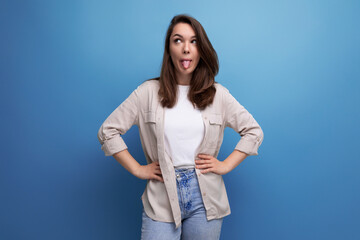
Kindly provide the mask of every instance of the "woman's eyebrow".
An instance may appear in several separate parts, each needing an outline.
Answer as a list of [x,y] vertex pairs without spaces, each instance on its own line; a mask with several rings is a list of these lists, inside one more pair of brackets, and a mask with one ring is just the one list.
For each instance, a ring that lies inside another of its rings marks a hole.
[[[173,37],[179,36],[179,37],[183,38],[183,36],[179,34],[174,34]],[[196,38],[196,36],[192,36],[191,38]]]

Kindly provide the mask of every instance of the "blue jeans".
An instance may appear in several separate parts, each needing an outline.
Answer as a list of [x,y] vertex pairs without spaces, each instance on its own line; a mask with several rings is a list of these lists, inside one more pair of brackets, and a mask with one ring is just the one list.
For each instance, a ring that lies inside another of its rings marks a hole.
[[189,169],[175,169],[175,173],[177,182],[177,189],[182,220],[182,225],[177,229],[175,229],[175,223],[171,222],[164,222],[156,221],[147,216],[143,209],[142,217],[141,240],[188,240],[192,239],[201,240],[219,240],[223,218],[219,219],[215,219],[208,221],[206,218],[206,211],[204,207],[197,179],[197,176],[194,168]]

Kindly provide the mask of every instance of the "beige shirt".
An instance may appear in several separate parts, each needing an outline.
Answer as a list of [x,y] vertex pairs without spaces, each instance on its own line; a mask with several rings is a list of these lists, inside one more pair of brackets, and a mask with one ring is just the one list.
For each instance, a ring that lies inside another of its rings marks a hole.
[[[134,125],[138,126],[141,141],[145,156],[148,163],[159,161],[164,183],[156,180],[148,180],[146,187],[141,197],[145,212],[152,219],[165,222],[174,222],[177,229],[181,224],[181,212],[178,199],[175,173],[171,157],[165,152],[164,137],[164,109],[160,103],[158,94],[159,86],[158,80],[150,80],[144,82],[133,91],[128,98],[113,111],[101,126],[98,132],[98,139],[106,156],[110,156],[128,148],[120,135],[124,134]],[[231,95],[227,89],[218,83],[215,83],[216,91],[213,103],[201,112],[205,127],[205,135],[197,153],[209,154],[216,158],[223,140],[224,128],[230,127],[240,134],[241,138],[234,148],[250,155],[258,155],[258,149],[263,140],[263,131],[251,114]],[[224,182],[222,176],[211,172],[202,174],[196,169],[200,189],[208,220],[221,218],[230,214],[230,208]]]

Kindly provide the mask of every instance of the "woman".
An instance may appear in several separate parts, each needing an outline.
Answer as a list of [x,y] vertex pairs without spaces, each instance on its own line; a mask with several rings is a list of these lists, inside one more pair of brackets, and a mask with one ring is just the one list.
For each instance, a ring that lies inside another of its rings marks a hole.
[[[160,77],[146,81],[139,86],[105,121],[99,129],[98,137],[106,156],[113,156],[121,165],[138,178],[148,180],[145,190],[141,197],[143,205],[142,225],[141,232],[142,239],[219,239],[223,218],[231,213],[222,175],[231,171],[249,155],[258,155],[257,151],[263,140],[263,133],[259,125],[248,111],[236,101],[226,88],[215,82],[215,77],[218,72],[218,61],[217,56],[201,24],[195,19],[186,15],[177,15],[172,20],[167,32],[162,67]],[[126,145],[121,137],[133,124],[138,126],[143,149],[148,164],[142,166],[128,153]],[[217,157],[222,141],[225,127],[230,127],[240,134],[241,138],[234,150],[224,161],[219,161]]]

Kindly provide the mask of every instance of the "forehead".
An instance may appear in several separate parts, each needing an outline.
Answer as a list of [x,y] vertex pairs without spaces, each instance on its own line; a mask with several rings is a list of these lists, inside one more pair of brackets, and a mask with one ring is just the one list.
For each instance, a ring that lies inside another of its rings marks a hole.
[[189,38],[194,36],[196,35],[195,32],[191,26],[192,25],[190,25],[186,23],[179,23],[174,26],[171,36],[174,36],[175,34],[179,34],[185,38]]

